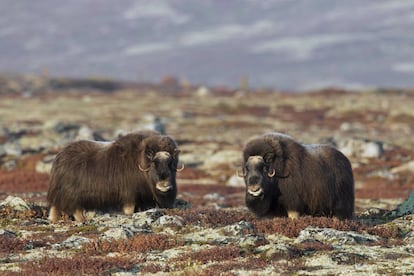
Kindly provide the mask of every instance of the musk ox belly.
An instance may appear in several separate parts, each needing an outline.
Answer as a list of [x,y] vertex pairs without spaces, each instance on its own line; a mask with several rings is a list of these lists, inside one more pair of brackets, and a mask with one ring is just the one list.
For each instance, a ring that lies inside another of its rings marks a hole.
[[117,189],[113,189],[116,183],[105,183],[105,185],[109,184],[113,188],[111,189],[104,187],[96,187],[96,189],[83,190],[78,200],[79,206],[86,210],[98,209],[101,210],[106,210],[114,208],[118,209],[122,206],[123,201]]
[[77,209],[81,209],[90,210],[95,209],[106,210],[120,207],[122,203],[122,199],[116,186],[116,183],[99,183],[99,181],[92,183],[80,179],[75,183],[70,184],[72,185],[65,184],[64,180],[59,184],[56,184],[62,186],[58,188],[59,192],[55,194],[54,198],[50,200],[51,204],[56,206],[59,210],[68,213],[72,213]]

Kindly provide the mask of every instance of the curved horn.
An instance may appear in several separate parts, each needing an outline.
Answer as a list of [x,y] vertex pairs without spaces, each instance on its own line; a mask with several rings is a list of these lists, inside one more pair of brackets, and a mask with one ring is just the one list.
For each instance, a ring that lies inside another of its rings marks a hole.
[[274,168],[272,171],[272,172],[269,173],[268,171],[268,177],[271,178],[274,176],[275,176],[276,172]]
[[150,167],[146,168],[147,169],[142,168],[140,164],[138,164],[138,167],[140,171],[144,172],[148,172],[150,169]]
[[184,168],[185,167],[184,164],[185,163],[181,163],[181,168],[177,169],[179,168],[176,169],[177,172],[181,172]]
[[242,177],[244,177],[248,174],[244,171],[240,172],[241,171],[237,170],[236,171],[237,176]]

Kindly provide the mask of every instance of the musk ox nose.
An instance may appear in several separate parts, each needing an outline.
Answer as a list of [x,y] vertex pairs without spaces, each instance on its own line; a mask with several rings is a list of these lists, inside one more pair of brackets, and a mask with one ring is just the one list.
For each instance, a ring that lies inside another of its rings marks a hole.
[[262,195],[263,191],[262,187],[258,184],[254,185],[249,185],[247,191],[249,194],[255,197]]
[[261,177],[257,175],[253,175],[253,176],[248,177],[248,184],[251,185],[257,184],[260,183]]
[[168,181],[158,181],[156,184],[156,189],[161,192],[167,192],[173,188],[170,182]]

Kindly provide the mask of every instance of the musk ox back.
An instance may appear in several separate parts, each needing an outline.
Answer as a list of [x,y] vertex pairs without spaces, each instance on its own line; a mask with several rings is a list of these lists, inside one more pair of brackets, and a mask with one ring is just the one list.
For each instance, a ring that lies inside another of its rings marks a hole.
[[85,140],[73,142],[65,147],[56,157],[52,166],[47,199],[50,205],[49,220],[56,221],[61,212],[74,216],[76,221],[84,221],[83,211],[93,209],[121,208],[125,214],[132,214],[135,209],[140,210],[154,207],[171,208],[175,200],[177,192],[176,181],[176,173],[178,161],[178,151],[176,143],[171,137],[151,131],[140,131],[123,136],[113,142],[105,143]]
[[301,215],[323,216],[343,218],[352,218],[354,210],[354,181],[350,161],[340,152],[329,145],[302,145],[286,135],[274,132],[252,138],[245,146],[243,153],[243,175],[246,186],[246,204],[250,210],[259,216],[288,216],[295,219]]

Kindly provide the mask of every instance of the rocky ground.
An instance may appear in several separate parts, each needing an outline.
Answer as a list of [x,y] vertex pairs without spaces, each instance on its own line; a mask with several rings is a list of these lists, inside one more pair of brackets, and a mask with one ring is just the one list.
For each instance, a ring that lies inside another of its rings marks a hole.
[[[181,85],[170,79],[158,85],[138,85],[118,83],[107,80],[75,80],[2,76],[0,83],[0,271],[7,275],[58,274],[105,274],[128,275],[145,273],[197,275],[261,275],[265,274],[330,275],[411,275],[414,270],[414,188],[414,91],[397,90],[349,91],[333,89],[296,94],[270,90],[248,91]],[[157,117],[167,132],[177,140],[181,153],[180,158],[187,166],[177,177],[179,193],[176,208],[169,210],[148,210],[129,217],[116,213],[88,212],[89,221],[83,224],[74,223],[69,217],[55,225],[48,221],[45,197],[48,185],[48,174],[54,155],[67,143],[76,139],[113,140],[118,134],[144,128],[159,128],[160,124],[153,124]],[[352,162],[356,184],[356,214],[354,220],[342,221],[331,218],[303,217],[297,220],[282,218],[257,219],[245,208],[243,182],[234,174],[240,166],[242,145],[249,137],[268,131],[284,132],[305,143],[332,143],[347,155]]]

